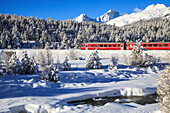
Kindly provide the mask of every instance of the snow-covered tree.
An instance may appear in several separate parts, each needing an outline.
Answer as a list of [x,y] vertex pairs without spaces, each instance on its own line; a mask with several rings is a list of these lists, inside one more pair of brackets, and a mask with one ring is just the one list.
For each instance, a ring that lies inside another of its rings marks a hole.
[[0,76],[3,76],[6,72],[6,66],[4,62],[0,59]]
[[157,59],[152,56],[151,56],[144,52],[145,49],[142,47],[140,42],[136,43],[133,47],[133,49],[131,53],[130,58],[128,62],[129,65],[132,66],[138,66],[141,67],[139,66],[143,67],[148,66],[157,62],[158,62],[158,59]]
[[46,66],[46,68],[45,68],[40,76],[41,79],[44,80],[58,82],[60,78],[59,71],[59,70],[56,65],[52,64],[53,65]]
[[76,50],[72,49],[71,50],[70,48],[69,53],[68,55],[70,60],[74,60],[78,59],[78,54]]
[[112,55],[111,62],[108,68],[109,70],[113,70],[117,71],[118,58],[113,56]]
[[21,38],[15,34],[14,33],[12,44],[13,48],[17,49],[20,48],[21,48],[22,44],[21,46],[22,43]]
[[54,63],[53,61],[53,57],[49,49],[45,49],[44,51],[40,51],[36,59],[37,59],[38,62],[40,66],[40,70],[44,70],[46,67],[46,66],[50,65]]
[[102,65],[100,61],[100,59],[98,55],[98,51],[96,49],[96,51],[91,53],[86,62],[86,68],[94,69],[98,69],[102,67]]
[[22,74],[22,70],[20,61],[19,60],[16,55],[17,54],[13,54],[10,59],[9,62],[7,73],[11,75],[20,74]]
[[39,73],[39,68],[38,64],[35,59],[34,56],[30,59],[30,73],[33,74]]
[[66,56],[65,59],[61,67],[63,71],[64,70],[70,70],[71,68],[71,66],[68,62],[68,58]]
[[169,57],[169,65],[167,66],[166,67],[164,71],[164,74],[159,74],[158,86],[157,90],[158,96],[158,100],[161,106],[161,112],[164,113],[169,113],[170,109],[170,54]]
[[27,52],[26,51],[22,53],[24,54],[24,55],[22,59],[21,60],[21,65],[23,74],[35,74],[39,72],[38,70],[38,66],[34,58],[30,59],[32,58],[29,58]]

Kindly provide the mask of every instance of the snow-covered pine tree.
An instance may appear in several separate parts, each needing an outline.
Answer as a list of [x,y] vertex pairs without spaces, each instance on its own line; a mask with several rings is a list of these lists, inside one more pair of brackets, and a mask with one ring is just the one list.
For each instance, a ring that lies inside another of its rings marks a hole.
[[24,55],[22,59],[21,60],[21,65],[23,74],[33,74],[38,73],[38,67],[36,62],[35,59],[33,59],[29,58],[27,52],[26,51],[22,53],[24,54]]
[[117,71],[118,58],[113,56],[112,55],[111,62],[108,68],[109,70],[113,70]]
[[98,55],[98,51],[96,49],[96,51],[91,53],[86,62],[86,68],[94,69],[98,69],[102,67],[102,65],[100,61],[100,59]]
[[15,34],[14,33],[13,39],[12,43],[13,42],[12,44],[13,48],[17,49],[21,48],[22,44],[22,40],[20,36],[18,36]]
[[51,43],[47,42],[46,41],[44,49],[50,49],[50,44]]
[[22,71],[21,64],[15,53],[11,56],[11,57],[9,61],[9,63],[8,67],[7,74],[13,75],[18,74],[22,74]]
[[39,68],[38,64],[35,59],[33,55],[32,59],[30,59],[30,73],[33,74],[39,73]]
[[158,100],[161,106],[161,109],[162,113],[169,113],[170,109],[170,54],[168,60],[169,64],[168,67],[167,65],[164,71],[164,74],[159,74],[159,78],[157,83],[158,85],[157,91],[158,95]]
[[68,58],[66,56],[65,59],[61,67],[63,71],[64,70],[70,70],[71,69],[71,65],[69,64],[68,63]]
[[58,67],[53,64],[51,65],[45,67],[47,68],[45,68],[40,76],[40,77],[42,80],[51,81],[58,82],[60,78],[59,73],[59,69],[55,67]]
[[5,75],[3,74],[6,73],[6,65],[5,64],[1,59],[0,57],[0,76],[1,76]]

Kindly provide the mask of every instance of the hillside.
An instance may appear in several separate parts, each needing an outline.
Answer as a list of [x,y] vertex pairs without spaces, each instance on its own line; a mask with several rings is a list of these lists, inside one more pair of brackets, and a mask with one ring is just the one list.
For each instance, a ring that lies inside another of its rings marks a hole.
[[[5,48],[22,48],[23,44],[23,41],[35,41],[35,48],[43,48],[48,47],[57,49],[80,48],[80,44],[84,42],[134,42],[138,40],[141,40],[145,42],[154,41],[170,41],[170,34],[169,30],[170,26],[170,17],[166,18],[157,18],[149,20],[141,20],[137,22],[134,24],[130,24],[127,26],[121,27],[117,27],[113,25],[102,24],[93,22],[85,22],[79,23],[75,21],[71,20],[65,20],[63,21],[59,20],[55,21],[50,18],[46,20],[32,17],[26,17],[14,15],[4,14],[0,14],[0,48],[4,49]],[[56,46],[56,43],[60,44]]]

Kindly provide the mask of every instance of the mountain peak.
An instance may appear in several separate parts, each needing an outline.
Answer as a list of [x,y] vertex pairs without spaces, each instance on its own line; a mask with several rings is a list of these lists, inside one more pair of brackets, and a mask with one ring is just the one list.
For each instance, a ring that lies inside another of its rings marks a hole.
[[72,20],[74,20],[79,22],[88,21],[95,21],[95,20],[89,17],[85,14],[80,14],[80,16],[79,16]]
[[147,6],[145,9],[145,11],[157,9],[168,8],[163,4],[157,4],[155,5],[154,4]]
[[105,23],[106,22],[110,20],[119,16],[120,16],[118,11],[111,9],[104,14],[99,17],[96,18],[96,21]]
[[86,14],[82,14],[78,17],[87,17],[87,15]]
[[107,13],[113,12],[117,12],[117,11],[113,9],[109,9],[111,10],[107,11]]

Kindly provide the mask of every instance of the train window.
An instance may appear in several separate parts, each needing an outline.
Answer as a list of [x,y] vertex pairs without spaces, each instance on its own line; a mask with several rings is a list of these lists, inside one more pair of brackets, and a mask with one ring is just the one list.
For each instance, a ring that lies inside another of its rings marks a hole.
[[120,44],[118,44],[118,47],[120,47]]
[[159,44],[159,47],[162,47],[162,44]]
[[94,44],[92,44],[92,47],[94,47]]
[[98,47],[98,45],[95,46]]
[[147,44],[142,45],[145,47],[147,47]]
[[106,43],[104,46],[105,47],[107,47]]
[[149,44],[149,47],[152,47],[152,44]]
[[116,47],[115,43],[113,46],[114,47]]
[[109,47],[111,47],[113,46],[109,44]]
[[100,47],[103,47],[102,43],[101,45],[100,43]]
[[168,44],[164,44],[164,47],[168,47]]
[[154,47],[157,47],[157,44],[154,44]]

